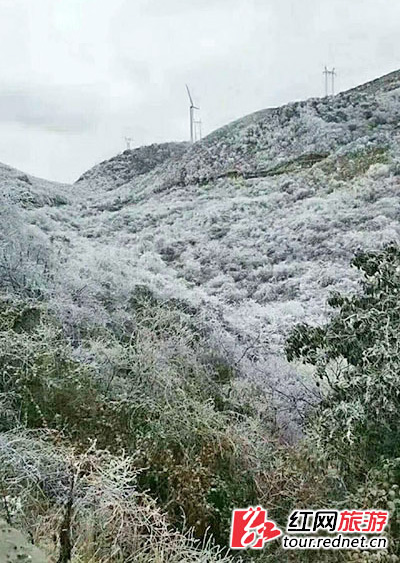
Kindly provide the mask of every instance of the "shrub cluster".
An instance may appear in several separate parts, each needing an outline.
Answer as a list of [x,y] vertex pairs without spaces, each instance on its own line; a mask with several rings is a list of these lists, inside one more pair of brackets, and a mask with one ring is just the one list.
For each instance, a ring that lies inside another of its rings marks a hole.
[[[333,294],[328,301],[334,311],[328,323],[319,326],[297,325],[288,337],[286,350],[289,361],[311,365],[323,400],[309,409],[302,439],[291,447],[279,439],[266,391],[239,380],[235,365],[214,352],[196,313],[176,301],[159,302],[149,291],[137,287],[126,304],[127,324],[76,328],[80,338],[71,340],[45,304],[34,297],[16,298],[3,295],[0,301],[0,489],[4,519],[24,530],[61,563],[71,561],[116,562],[124,561],[209,562],[238,559],[238,554],[226,554],[232,509],[261,503],[284,528],[289,511],[297,507],[325,507],[384,508],[390,510],[389,551],[379,555],[381,561],[397,561],[399,556],[400,514],[400,342],[400,249],[393,244],[381,251],[359,254],[352,263],[364,276],[360,292],[349,295]],[[377,560],[377,554],[283,553],[275,543],[261,553],[240,554],[241,561],[251,558],[266,562],[309,561]]]
[[[137,561],[139,552],[157,537],[157,526],[162,526],[162,540],[168,542],[168,533],[195,552],[195,540],[183,535],[187,529],[202,543],[210,536],[227,546],[232,507],[252,504],[257,501],[257,478],[273,449],[265,439],[268,435],[268,421],[253,413],[251,391],[246,394],[235,389],[234,370],[208,349],[205,335],[195,328],[192,317],[174,304],[157,302],[148,292],[138,291],[131,299],[132,326],[130,332],[96,328],[81,341],[78,347],[67,340],[56,321],[41,304],[4,298],[0,303],[0,362],[2,377],[0,383],[2,455],[0,477],[11,524],[17,519],[37,540],[44,539],[51,523],[55,530],[70,529],[70,553],[82,555],[87,547],[98,551],[95,561]],[[54,549],[65,550],[65,537],[56,531]],[[217,553],[208,542],[209,560],[213,561]],[[90,511],[101,512],[95,523],[89,515]],[[148,522],[140,523],[144,511],[148,511]],[[120,526],[126,531],[115,536],[116,526]],[[137,551],[131,549],[134,542],[140,543]],[[166,555],[161,561],[174,559]],[[87,490],[94,484],[98,490]]]

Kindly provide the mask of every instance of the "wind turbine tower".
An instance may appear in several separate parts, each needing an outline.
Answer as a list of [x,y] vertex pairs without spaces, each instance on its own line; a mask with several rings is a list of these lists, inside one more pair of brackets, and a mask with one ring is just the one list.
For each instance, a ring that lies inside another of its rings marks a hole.
[[201,119],[194,121],[194,141],[201,140],[202,138],[202,123]]
[[190,139],[191,143],[195,142],[195,126],[197,122],[195,120],[195,110],[200,110],[200,108],[194,105],[194,103],[188,86],[186,83],[186,87],[189,99],[190,105],[189,107],[190,111]]

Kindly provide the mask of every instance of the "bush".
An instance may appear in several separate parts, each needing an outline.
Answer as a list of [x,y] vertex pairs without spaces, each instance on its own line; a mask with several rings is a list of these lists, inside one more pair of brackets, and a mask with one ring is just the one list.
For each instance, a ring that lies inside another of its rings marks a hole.
[[136,490],[137,473],[132,459],[125,455],[114,456],[105,450],[100,450],[93,445],[85,452],[77,453],[73,447],[64,445],[59,433],[19,431],[0,435],[1,485],[7,491],[8,521],[28,530],[35,543],[39,543],[52,558],[59,552],[65,558],[58,561],[93,561],[97,563],[126,562],[144,563],[156,561],[160,563],[177,563],[183,561],[190,563],[228,563],[229,559],[209,543],[200,544],[189,535],[173,531],[164,515],[149,496]]
[[[2,433],[30,430],[56,432],[62,448],[72,448],[75,455],[80,456],[94,446],[93,455],[128,456],[131,470],[135,472],[135,490],[155,502],[166,515],[166,521],[182,534],[189,527],[202,542],[211,534],[224,546],[228,541],[232,507],[252,504],[257,501],[257,477],[273,450],[264,437],[269,431],[267,422],[252,416],[251,395],[235,393],[234,371],[207,348],[205,335],[195,328],[193,316],[171,303],[161,304],[145,292],[138,292],[131,300],[132,315],[131,334],[97,329],[75,348],[66,340],[61,329],[43,305],[30,302],[2,300],[0,304],[0,364],[3,374],[0,386],[0,400],[5,407],[0,420]],[[45,504],[54,502],[44,493]],[[24,506],[28,513],[34,509]],[[58,456],[57,446],[53,455]]]
[[389,509],[391,513],[391,526],[390,531],[393,553],[399,555],[399,548],[396,542],[400,534],[398,489],[400,485],[399,461],[400,437],[400,248],[394,245],[390,245],[381,251],[358,254],[352,264],[363,273],[362,292],[351,296],[333,294],[328,303],[338,311],[326,325],[321,327],[299,326],[294,329],[287,342],[287,355],[290,360],[299,359],[314,366],[318,381],[325,394],[323,401],[310,415],[307,432],[309,441],[320,461],[321,467],[335,475],[343,490],[337,489],[333,502],[363,507],[371,505]]

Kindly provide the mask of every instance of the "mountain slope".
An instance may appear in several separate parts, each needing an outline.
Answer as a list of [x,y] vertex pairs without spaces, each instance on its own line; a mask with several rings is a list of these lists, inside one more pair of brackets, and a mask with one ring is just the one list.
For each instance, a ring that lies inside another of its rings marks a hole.
[[[212,333],[215,343],[247,376],[267,380],[275,393],[297,379],[281,355],[282,345],[290,327],[299,322],[320,323],[327,313],[324,307],[326,297],[332,290],[353,291],[358,277],[348,264],[356,250],[375,248],[399,238],[400,138],[400,72],[330,98],[314,99],[258,112],[226,126],[193,145],[180,144],[154,145],[121,154],[85,173],[74,186],[62,188],[66,202],[58,206],[50,200],[40,207],[24,206],[21,198],[13,207],[21,223],[32,230],[28,236],[46,250],[46,268],[40,262],[37,286],[43,284],[49,269],[46,293],[63,322],[72,327],[75,321],[106,326],[108,322],[125,323],[129,321],[125,305],[137,285],[144,285],[160,298],[173,298],[194,308]],[[44,193],[58,193],[61,187],[45,185]],[[11,187],[24,181],[9,177]]]
[[[253,177],[270,176],[310,166],[345,147],[362,146],[366,143],[384,143],[385,137],[399,131],[399,104],[400,70],[386,76],[333,97],[319,98],[289,104],[280,108],[262,110],[238,120],[214,132],[197,144],[184,146],[179,164],[166,162],[163,181],[167,185],[177,185],[206,182],[212,179],[235,176]],[[96,170],[101,177],[106,177],[104,166]],[[130,164],[124,164],[122,157],[117,157],[122,169]],[[118,184],[111,178],[110,185]]]
[[105,185],[118,186],[128,182],[138,176],[149,172],[167,160],[178,161],[188,147],[188,143],[173,143],[155,144],[148,146],[141,147],[135,150],[126,150],[121,154],[99,164],[83,174],[77,181],[77,183],[82,182],[89,183],[93,186],[98,187]]
[[310,100],[256,113],[225,127],[185,150],[178,162],[167,160],[147,174],[141,175],[124,184],[107,181],[107,188],[98,187],[95,193],[82,180],[76,185],[84,209],[82,215],[82,234],[93,240],[93,248],[111,250],[117,244],[120,259],[136,271],[134,275],[160,293],[178,295],[195,303],[205,302],[223,312],[224,324],[234,333],[267,331],[269,341],[278,342],[291,323],[300,320],[319,320],[323,313],[322,304],[331,289],[352,289],[355,277],[347,265],[352,254],[359,248],[370,248],[399,237],[399,172],[400,74],[396,72],[384,79],[334,97]]
[[[0,166],[0,331],[3,374],[0,398],[1,478],[6,516],[52,553],[52,560],[73,556],[81,560],[110,559],[209,562],[225,561],[233,506],[266,505],[274,521],[283,526],[292,507],[349,505],[361,509],[368,499],[391,512],[388,557],[397,556],[396,498],[400,486],[397,453],[399,443],[399,302],[399,248],[359,260],[366,273],[363,289],[353,300],[344,299],[336,318],[318,331],[302,326],[291,340],[290,355],[306,365],[288,364],[282,348],[291,327],[300,322],[316,324],[326,320],[325,298],[332,289],[347,294],[357,287],[359,275],[348,266],[357,249],[376,248],[399,237],[400,146],[398,120],[400,108],[399,72],[332,98],[302,102],[253,114],[225,127],[195,145],[154,145],[123,153],[85,173],[72,187],[33,178],[6,166]],[[275,543],[266,559],[279,562],[288,554]],[[336,554],[317,552],[314,560],[336,561]],[[306,440],[298,440],[309,412]],[[313,346],[317,349],[319,372],[315,374]]]

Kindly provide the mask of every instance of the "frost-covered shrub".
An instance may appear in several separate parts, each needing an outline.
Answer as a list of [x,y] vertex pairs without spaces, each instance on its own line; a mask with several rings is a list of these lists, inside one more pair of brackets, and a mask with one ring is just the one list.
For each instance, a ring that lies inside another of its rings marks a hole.
[[400,253],[397,247],[391,246],[381,252],[358,255],[353,263],[364,273],[363,294],[347,297],[335,293],[328,302],[339,310],[326,327],[316,328],[301,326],[293,331],[288,343],[289,358],[300,357],[316,366],[317,375],[328,387],[328,402],[333,405],[320,408],[343,410],[340,419],[322,411],[321,416],[326,417],[334,424],[341,424],[335,433],[331,428],[328,441],[324,446],[327,455],[336,448],[334,436],[340,441],[342,448],[356,448],[357,458],[352,460],[350,469],[357,471],[357,459],[373,464],[380,455],[387,455],[396,449],[398,439],[397,402],[399,398],[397,379],[399,357],[397,348],[400,320],[398,297],[400,262]]
[[[399,351],[400,317],[399,293],[400,289],[400,249],[396,246],[388,246],[382,251],[359,254],[352,263],[363,273],[362,292],[351,296],[344,296],[338,293],[332,295],[328,303],[338,311],[326,325],[313,327],[301,324],[293,330],[287,344],[287,353],[290,360],[297,358],[314,366],[316,376],[325,394],[325,398],[315,410],[309,422],[308,431],[309,438],[318,453],[321,464],[337,472],[337,479],[342,481],[347,491],[342,493],[343,501],[356,500],[358,505],[363,507],[367,496],[372,505],[390,509],[392,522],[390,530],[393,551],[398,555],[399,513],[400,502],[397,491],[400,486],[400,475],[398,457],[400,445],[400,356]],[[380,481],[386,484],[377,491]]]
[[274,436],[267,415],[260,419],[252,405],[253,397],[260,394],[260,389],[235,392],[235,369],[213,354],[191,314],[171,303],[161,304],[145,289],[132,294],[129,304],[132,324],[117,332],[96,327],[82,339],[79,348],[72,346],[43,305],[2,300],[0,310],[0,364],[3,375],[0,391],[0,399],[4,409],[0,420],[2,433],[18,429],[33,429],[54,432],[81,452],[96,442],[96,447],[118,456],[122,451],[131,457],[131,465],[138,473],[136,490],[148,493],[167,514],[171,524],[180,529],[189,526],[198,538],[204,538],[208,529],[222,545],[227,542],[232,506],[257,502],[257,475],[266,468],[272,451],[269,445],[261,446],[266,435]]
[[197,541],[187,532],[183,534],[172,529],[166,516],[149,496],[138,491],[137,483],[138,473],[133,459],[123,453],[113,457],[107,450],[100,450],[94,443],[82,452],[75,451],[58,433],[44,432],[19,431],[0,435],[1,490],[7,492],[4,502],[7,507],[8,524],[16,524],[30,534],[33,541],[43,547],[53,560],[78,562],[90,560],[96,563],[141,562],[179,563],[184,560],[190,563],[228,563],[231,559],[223,555],[221,550],[213,546],[211,541],[202,543]]
[[47,291],[52,274],[51,270],[53,258],[48,239],[41,230],[33,226],[24,224],[23,217],[15,204],[11,202],[9,196],[0,193],[0,288],[14,292],[24,296],[39,296]]

